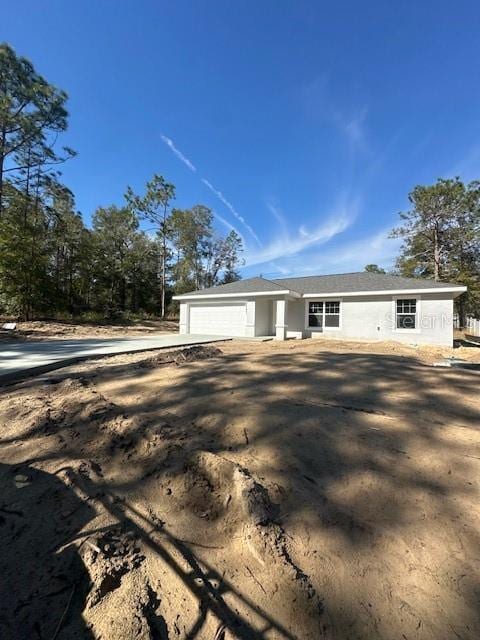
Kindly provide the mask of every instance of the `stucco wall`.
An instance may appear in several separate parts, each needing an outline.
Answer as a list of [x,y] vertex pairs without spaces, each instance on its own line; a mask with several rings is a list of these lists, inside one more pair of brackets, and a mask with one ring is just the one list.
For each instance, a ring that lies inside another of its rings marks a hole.
[[255,336],[265,336],[273,334],[273,301],[270,299],[257,299],[255,302]]
[[[346,297],[341,300],[341,329],[325,328],[322,333],[306,328],[306,306],[308,299],[288,300],[286,337],[306,337],[319,338],[326,337],[371,340],[394,340],[407,343],[432,344],[451,346],[453,342],[453,295],[440,293],[414,296],[418,300],[419,322],[416,330],[399,331],[395,330],[395,308],[391,295],[366,297],[362,296]],[[245,336],[275,335],[275,311],[272,303],[273,297],[264,299],[251,299],[245,300],[247,316]],[[179,333],[186,333],[188,329],[187,312],[187,303],[181,302],[180,307],[180,320]]]
[[185,302],[180,302],[179,317],[179,334],[186,334],[188,331],[188,320],[187,316],[188,312],[188,304]]
[[289,300],[287,308],[287,337],[305,337],[305,301],[301,300],[297,301]]
[[306,300],[289,302],[288,319],[288,331],[303,331],[304,337],[317,337],[350,338],[366,340],[395,340],[400,342],[434,344],[451,346],[453,341],[453,297],[449,294],[423,294],[419,296],[407,296],[418,299],[419,319],[418,327],[414,330],[400,331],[395,330],[395,309],[391,295],[377,296],[369,298],[363,296],[353,297],[345,297],[341,302],[341,329],[324,328],[324,333],[305,328]]

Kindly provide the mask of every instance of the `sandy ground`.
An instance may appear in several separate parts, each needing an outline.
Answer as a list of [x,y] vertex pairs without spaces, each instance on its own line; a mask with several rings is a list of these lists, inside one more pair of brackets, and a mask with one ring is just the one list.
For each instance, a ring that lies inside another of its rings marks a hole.
[[[4,389],[0,400],[0,574],[0,636],[2,640],[91,638],[109,640],[197,638],[204,640],[251,639],[451,640],[478,639],[480,626],[479,482],[480,460],[480,373],[430,367],[440,351],[386,344],[372,345],[313,340],[300,342],[227,342],[191,350],[119,356],[79,365]],[[480,361],[477,350],[466,349],[472,361]]]
[[86,338],[137,336],[173,332],[178,331],[178,323],[170,320],[146,320],[127,325],[115,324],[77,323],[45,321],[17,322],[17,327],[15,331],[0,330],[0,341],[23,340],[36,340]]

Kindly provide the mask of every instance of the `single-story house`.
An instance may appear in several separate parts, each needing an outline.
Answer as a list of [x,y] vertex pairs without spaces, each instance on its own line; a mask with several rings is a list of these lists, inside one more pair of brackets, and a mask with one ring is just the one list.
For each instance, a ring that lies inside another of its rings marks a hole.
[[427,280],[367,272],[345,274],[269,279],[256,277],[175,296],[180,303],[180,333],[244,337],[273,336],[280,340],[288,338],[317,338],[323,336],[348,339],[385,340],[452,346],[453,340],[453,300],[467,290],[465,286]]

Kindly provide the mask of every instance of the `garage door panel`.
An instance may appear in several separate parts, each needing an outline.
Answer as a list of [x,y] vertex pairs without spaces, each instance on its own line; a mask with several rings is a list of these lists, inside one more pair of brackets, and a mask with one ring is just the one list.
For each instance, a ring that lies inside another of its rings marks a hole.
[[195,334],[237,336],[245,336],[246,314],[246,307],[245,303],[233,303],[227,304],[200,304],[190,305],[190,311],[189,334]]

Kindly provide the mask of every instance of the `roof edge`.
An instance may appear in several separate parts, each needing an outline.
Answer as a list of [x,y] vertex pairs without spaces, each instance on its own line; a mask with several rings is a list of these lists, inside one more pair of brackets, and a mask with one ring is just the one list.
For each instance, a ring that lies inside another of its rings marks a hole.
[[296,298],[323,298],[346,297],[365,297],[379,295],[409,295],[413,294],[417,295],[439,293],[453,293],[457,296],[467,291],[467,287],[463,285],[429,288],[396,289],[364,291],[348,291],[309,293],[301,294],[293,290],[288,289],[273,291],[241,292],[229,293],[194,294],[195,293],[174,295],[172,300],[196,300],[222,298],[238,298],[268,296],[283,295],[287,295]]
[[330,297],[364,296],[381,295],[403,295],[429,293],[436,293],[440,292],[447,293],[455,293],[458,295],[467,291],[467,287],[463,285],[452,286],[450,285],[445,287],[425,288],[399,289],[360,291],[353,291],[321,293],[308,293],[302,294],[301,298]]
[[[287,280],[300,280],[320,277],[321,278],[337,277],[342,276],[365,275],[365,274],[382,277],[383,276],[411,280],[411,281],[434,282],[439,282],[441,281],[436,281],[432,278],[425,278],[418,276],[406,276],[390,273],[380,273],[361,271],[355,271],[351,272],[343,272],[323,274],[316,274],[296,276],[285,276],[273,279],[272,282],[281,282]],[[443,284],[450,286],[456,286],[456,284],[451,282],[446,282]]]
[[282,289],[278,290],[249,292],[221,293],[201,294],[190,293],[171,296],[173,300],[192,300],[201,299],[224,298],[234,298],[255,297],[264,296],[287,295],[296,298],[301,298],[301,294],[295,291],[288,289]]

